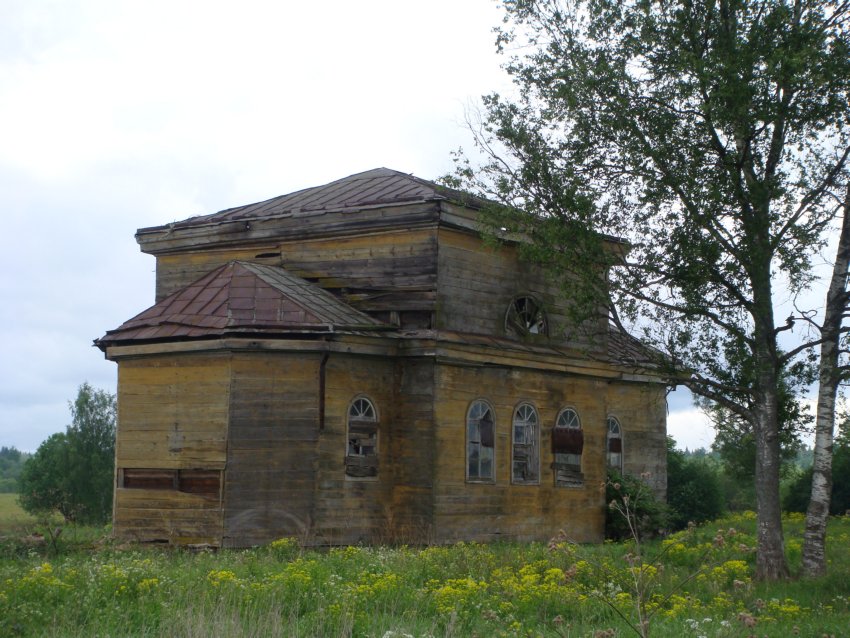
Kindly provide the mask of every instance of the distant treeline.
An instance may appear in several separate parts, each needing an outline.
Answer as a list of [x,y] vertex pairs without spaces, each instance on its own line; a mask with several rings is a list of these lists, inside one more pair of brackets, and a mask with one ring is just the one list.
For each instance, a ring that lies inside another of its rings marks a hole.
[[19,490],[19,479],[24,463],[32,455],[20,451],[13,447],[2,446],[0,449],[0,493],[17,493]]
[[[791,461],[791,465],[796,467],[801,470],[807,470],[811,468],[813,463],[813,448],[804,444],[796,449],[796,454]],[[708,457],[719,461],[722,460],[722,454],[715,450],[702,447],[691,450],[687,448],[678,451],[687,458],[699,459]]]

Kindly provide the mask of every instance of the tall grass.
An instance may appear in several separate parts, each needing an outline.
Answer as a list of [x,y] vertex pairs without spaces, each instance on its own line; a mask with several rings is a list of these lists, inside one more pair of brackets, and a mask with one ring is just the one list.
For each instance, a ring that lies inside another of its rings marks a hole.
[[37,519],[23,510],[17,503],[18,494],[14,493],[0,493],[0,535],[17,532],[26,527],[37,523]]
[[[630,543],[581,546],[558,542],[550,544],[460,544],[448,547],[344,547],[324,551],[302,550],[293,539],[282,539],[267,547],[249,550],[192,553],[174,549],[114,546],[107,540],[74,542],[70,532],[57,555],[44,546],[25,545],[19,538],[5,536],[0,550],[0,635],[39,636],[254,637],[277,636],[344,637],[543,636],[628,636],[635,619],[634,570],[645,576],[647,606],[653,613],[652,636],[846,636],[850,613],[850,518],[833,519],[830,524],[830,575],[820,580],[764,584],[752,582],[755,517],[744,513],[644,546],[644,564],[634,564]],[[786,519],[789,559],[798,564],[802,531],[801,516]],[[88,539],[104,530],[78,530],[76,538]]]

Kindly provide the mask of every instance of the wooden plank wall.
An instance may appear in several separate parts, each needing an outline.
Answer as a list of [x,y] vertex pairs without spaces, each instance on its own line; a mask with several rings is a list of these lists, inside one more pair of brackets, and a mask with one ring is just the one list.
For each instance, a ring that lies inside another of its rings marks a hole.
[[[282,266],[294,274],[316,281],[321,287],[334,291],[345,289],[349,303],[363,310],[433,310],[436,282],[436,230],[421,229],[406,231],[377,232],[371,235],[280,242],[248,248],[217,250],[161,255],[157,259],[157,301],[191,283],[217,267],[236,259]],[[257,255],[272,255],[262,258]]]
[[[393,480],[392,425],[396,416],[394,400],[394,364],[391,360],[332,353],[326,364],[325,414],[324,428],[319,437],[317,469],[315,485],[314,525],[312,542],[319,544],[355,544],[359,542],[380,542],[392,535],[388,526],[391,519],[389,508]],[[354,398],[362,395],[372,402],[378,413],[378,476],[373,478],[354,478],[345,476],[344,460],[347,446],[346,421],[349,406]]]
[[[498,539],[547,540],[564,528],[576,541],[600,541],[604,525],[605,429],[606,425],[605,382],[559,374],[506,368],[465,367],[444,364],[437,367],[436,406],[437,449],[434,521],[437,542],[450,542],[463,539],[489,541]],[[495,450],[496,474],[494,484],[466,483],[465,420],[468,407],[476,398],[488,401],[495,411],[496,425]],[[570,406],[578,411],[584,431],[584,448],[582,464],[585,479],[582,487],[555,487],[552,468],[551,432],[560,409]],[[511,485],[511,424],[515,407],[526,400],[537,408],[541,424],[539,485]]]
[[391,425],[390,438],[393,483],[389,526],[393,542],[416,544],[431,542],[434,538],[433,519],[433,495],[436,449],[434,437],[434,385],[435,365],[432,359],[411,359],[398,360],[395,370],[396,396],[395,400],[396,416]]
[[225,489],[225,546],[240,547],[262,544],[287,535],[305,539],[311,534],[317,445],[319,433],[319,384],[320,354],[250,352],[234,354],[232,364],[232,390],[227,477]]
[[506,312],[512,300],[519,296],[531,295],[544,305],[549,323],[549,333],[553,343],[577,349],[604,351],[607,320],[602,314],[594,329],[596,333],[590,342],[586,330],[580,331],[570,327],[566,312],[569,303],[557,285],[552,283],[537,266],[519,259],[516,248],[512,246],[490,247],[474,234],[450,229],[440,229],[439,234],[437,327],[455,331],[502,336],[506,336],[504,324]]
[[[221,470],[225,467],[229,390],[229,358],[225,355],[182,354],[120,360],[118,368],[118,428],[116,442],[116,468],[189,469]],[[206,542],[217,544],[221,536],[221,499],[171,490],[127,489],[118,486],[115,493],[114,530],[118,537],[149,541],[156,540],[180,543]]]
[[608,388],[607,402],[609,414],[616,417],[620,423],[623,437],[624,472],[637,476],[646,475],[646,480],[661,498],[666,498],[666,414],[667,410],[665,386],[654,384],[644,384],[620,382],[611,382]]

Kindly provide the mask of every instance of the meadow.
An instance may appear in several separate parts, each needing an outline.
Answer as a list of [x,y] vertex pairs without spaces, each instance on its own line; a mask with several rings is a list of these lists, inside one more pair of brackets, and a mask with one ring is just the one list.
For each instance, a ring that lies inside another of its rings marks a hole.
[[[647,635],[664,637],[847,636],[850,621],[850,517],[834,518],[830,525],[830,575],[820,580],[763,584],[752,581],[755,519],[752,513],[738,514],[643,545],[639,557],[634,543],[608,543],[592,546],[571,544],[566,535],[547,544],[461,544],[431,547],[343,547],[318,551],[302,549],[294,539],[280,539],[269,546],[245,550],[192,552],[170,548],[119,545],[110,540],[108,528],[65,529],[53,545],[31,534],[43,525],[15,510],[13,499],[4,499],[0,507],[0,636],[116,636],[176,637],[357,636],[382,638],[433,637],[608,637],[637,635],[643,617]],[[803,516],[794,514],[785,520],[788,555],[793,566],[799,565]]]

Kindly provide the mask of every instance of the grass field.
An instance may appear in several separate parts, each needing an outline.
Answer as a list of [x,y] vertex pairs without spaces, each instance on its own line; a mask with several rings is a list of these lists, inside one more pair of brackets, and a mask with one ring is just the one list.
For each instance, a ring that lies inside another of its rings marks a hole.
[[0,536],[9,533],[17,532],[29,526],[36,524],[36,519],[22,510],[17,502],[17,494],[7,493],[0,493]]
[[[0,636],[40,636],[251,637],[280,636],[401,638],[406,637],[607,637],[636,635],[639,606],[649,619],[649,635],[662,637],[847,636],[850,619],[850,518],[837,518],[830,521],[830,574],[824,579],[764,584],[753,582],[755,516],[747,512],[649,544],[640,562],[631,543],[578,546],[566,542],[549,544],[460,544],[447,547],[407,548],[344,547],[321,551],[302,550],[293,539],[282,539],[264,548],[198,553],[162,548],[113,545],[103,529],[65,531],[55,549],[6,535],[0,543]],[[786,519],[787,550],[793,566],[799,563],[803,519],[799,515]]]

